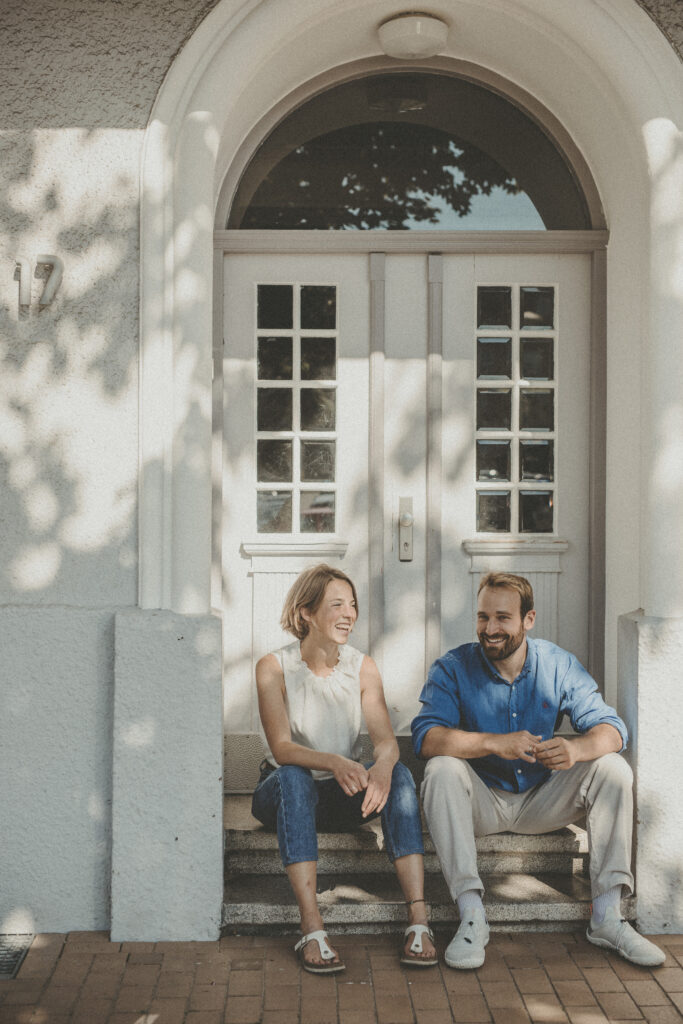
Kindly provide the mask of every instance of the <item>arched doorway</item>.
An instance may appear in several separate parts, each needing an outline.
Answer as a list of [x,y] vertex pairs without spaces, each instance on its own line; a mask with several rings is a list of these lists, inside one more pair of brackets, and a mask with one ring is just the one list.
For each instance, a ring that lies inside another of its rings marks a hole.
[[[406,734],[426,668],[437,655],[473,636],[473,597],[480,574],[495,567],[525,572],[537,591],[540,634],[572,650],[602,678],[603,635],[597,610],[603,602],[602,504],[588,484],[604,462],[604,432],[590,410],[602,406],[604,336],[596,329],[605,297],[599,274],[607,241],[596,191],[580,159],[573,165],[541,120],[488,84],[451,73],[360,68],[353,78],[282,102],[289,110],[261,137],[258,128],[227,176],[218,205],[215,245],[222,258],[224,381],[216,389],[225,440],[221,519],[224,614],[234,627],[224,632],[226,717],[231,734],[257,734],[258,718],[252,685],[254,660],[284,640],[277,625],[284,593],[301,567],[323,559],[343,565],[357,581],[364,613],[355,632],[383,669],[396,730]],[[246,748],[239,741],[233,766],[228,742],[228,773],[239,789]]]

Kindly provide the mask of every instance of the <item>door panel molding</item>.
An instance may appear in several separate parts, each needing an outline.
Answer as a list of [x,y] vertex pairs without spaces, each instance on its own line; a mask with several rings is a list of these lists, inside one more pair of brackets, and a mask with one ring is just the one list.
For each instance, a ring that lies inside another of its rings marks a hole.
[[441,254],[430,254],[428,258],[428,290],[427,385],[426,520],[426,586],[425,631],[425,669],[442,653],[441,634],[442,542],[441,537],[443,454],[442,437],[443,388],[443,262]]

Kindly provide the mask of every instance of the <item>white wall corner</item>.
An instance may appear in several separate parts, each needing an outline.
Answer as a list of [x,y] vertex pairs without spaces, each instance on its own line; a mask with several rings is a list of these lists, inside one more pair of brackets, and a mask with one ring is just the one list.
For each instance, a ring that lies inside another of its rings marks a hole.
[[116,614],[115,660],[111,941],[212,940],[219,936],[223,890],[221,621],[215,615],[180,615],[164,611],[130,610]]
[[635,867],[638,925],[643,932],[650,934],[683,933],[683,820],[680,814],[680,781],[683,776],[683,749],[676,735],[683,717],[683,688],[680,683],[680,667],[683,661],[683,619],[660,619],[635,612],[619,617],[619,712],[629,728],[630,746],[627,755],[635,774],[636,817],[635,826]]

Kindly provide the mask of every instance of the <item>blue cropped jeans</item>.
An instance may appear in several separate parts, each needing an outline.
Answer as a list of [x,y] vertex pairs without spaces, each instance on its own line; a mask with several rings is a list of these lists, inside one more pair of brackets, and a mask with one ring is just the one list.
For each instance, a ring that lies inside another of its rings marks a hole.
[[[348,797],[334,778],[314,780],[310,770],[294,765],[284,765],[274,770],[269,766],[263,768],[259,782],[253,794],[252,813],[265,827],[277,831],[280,853],[284,866],[303,861],[318,861],[317,831],[332,832],[351,831],[378,815],[376,811],[364,819],[361,812],[365,791]],[[386,850],[391,861],[410,854],[423,854],[422,828],[415,783],[407,767],[400,762],[394,766],[389,797],[380,815]]]

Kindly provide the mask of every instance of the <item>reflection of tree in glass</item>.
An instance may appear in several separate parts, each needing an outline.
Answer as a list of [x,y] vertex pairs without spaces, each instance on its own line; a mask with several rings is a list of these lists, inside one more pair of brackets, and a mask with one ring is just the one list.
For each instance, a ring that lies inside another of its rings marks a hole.
[[257,188],[241,223],[240,228],[323,229],[404,229],[409,221],[438,223],[441,208],[448,207],[462,217],[469,213],[474,195],[489,195],[496,185],[512,195],[521,191],[514,178],[485,152],[440,130],[422,125],[389,122],[356,125],[322,135],[295,148],[274,167]]

